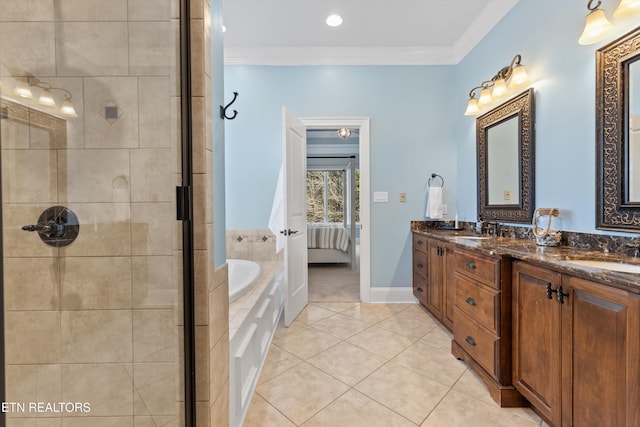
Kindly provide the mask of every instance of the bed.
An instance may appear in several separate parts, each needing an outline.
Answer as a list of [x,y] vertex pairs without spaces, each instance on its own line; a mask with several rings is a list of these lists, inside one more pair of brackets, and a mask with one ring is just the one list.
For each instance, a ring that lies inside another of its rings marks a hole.
[[[337,162],[342,163],[340,169],[345,171],[348,184],[344,186],[344,202],[345,211],[343,217],[345,221],[338,223],[307,223],[307,232],[308,263],[350,263],[352,268],[356,268],[356,228],[354,203],[355,197],[355,155],[336,157],[309,157],[309,159],[331,159],[333,164]],[[308,160],[308,168],[312,170],[311,164]],[[322,170],[318,168],[314,170]]]

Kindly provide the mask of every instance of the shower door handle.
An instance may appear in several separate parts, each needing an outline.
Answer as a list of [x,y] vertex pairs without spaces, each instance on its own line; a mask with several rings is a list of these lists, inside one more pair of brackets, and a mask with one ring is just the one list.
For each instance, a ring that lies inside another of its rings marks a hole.
[[279,232],[285,236],[293,235],[299,232],[297,230],[285,229],[287,230],[283,230]]
[[36,231],[45,244],[56,247],[66,246],[72,243],[78,235],[79,231],[79,224],[77,216],[70,209],[60,206],[55,206],[49,208],[42,212],[36,224],[32,225],[26,225],[21,227],[22,230],[32,232]]

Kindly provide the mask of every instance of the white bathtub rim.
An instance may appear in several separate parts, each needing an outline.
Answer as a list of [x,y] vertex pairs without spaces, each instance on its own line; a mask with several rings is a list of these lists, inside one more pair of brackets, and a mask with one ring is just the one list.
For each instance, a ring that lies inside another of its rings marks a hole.
[[261,272],[261,268],[258,263],[250,260],[240,259],[227,259],[228,269],[229,293],[229,304],[237,300],[251,289],[257,282]]

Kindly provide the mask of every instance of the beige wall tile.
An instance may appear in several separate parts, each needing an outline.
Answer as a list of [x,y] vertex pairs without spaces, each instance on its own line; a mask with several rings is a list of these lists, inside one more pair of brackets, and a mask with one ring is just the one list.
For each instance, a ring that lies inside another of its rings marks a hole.
[[206,165],[207,154],[206,149],[207,144],[205,138],[205,103],[203,97],[197,97],[192,99],[192,118],[194,126],[193,133],[193,171],[197,174],[203,174],[207,172]]
[[228,283],[217,287],[209,293],[209,311],[210,315],[209,322],[209,338],[211,346],[215,345],[228,330],[229,326],[229,302]]
[[206,427],[210,426],[210,421],[211,417],[209,405],[209,401],[205,402],[196,402],[196,425],[199,427]]
[[62,418],[8,418],[7,421],[7,427],[62,427]]
[[132,258],[132,270],[133,304],[134,308],[176,308],[180,300],[179,294],[182,288],[181,261],[183,260],[170,256],[137,256]]
[[61,316],[61,363],[124,362],[132,362],[132,315],[131,310],[92,310],[90,311],[62,311]]
[[173,151],[169,147],[164,149],[140,149],[131,151],[131,200],[134,202],[159,202],[157,201],[170,202],[176,199],[175,193],[174,178],[172,167],[175,163],[173,160]]
[[194,282],[195,302],[195,314],[195,324],[200,326],[209,324],[208,284],[209,282],[209,276],[213,273],[211,270],[211,260],[208,255],[207,251],[199,250],[194,252],[194,269],[196,273]]
[[[57,75],[64,76],[87,76],[98,75],[102,76],[127,75],[128,71],[128,34],[126,22],[68,22],[66,23],[58,23],[56,27],[56,57]],[[52,72],[43,74],[56,74]]]
[[0,23],[0,61],[9,67],[27,72],[37,76],[56,75],[56,64],[55,30],[54,23],[37,22],[35,23]]
[[221,362],[218,360],[210,360],[209,353],[208,326],[195,326],[195,365],[196,401],[201,402],[209,402],[209,385],[211,380],[210,371],[210,363]]
[[53,21],[54,17],[54,6],[52,0],[3,0],[0,4],[0,22],[5,21]]
[[21,228],[23,225],[36,224],[40,215],[51,204],[39,205],[5,204],[3,206],[2,218],[3,246],[3,253],[6,258],[15,257],[55,257],[58,253],[58,249],[43,243],[36,232],[27,234]]
[[80,226],[78,237],[73,243],[60,249],[61,256],[125,256],[131,254],[130,207],[128,203],[71,203],[66,206],[77,215]]
[[[173,125],[176,121],[177,113],[175,99],[171,97],[172,79],[167,77],[141,77],[138,82],[139,88],[139,131],[140,147],[149,148],[173,148],[179,145],[179,140],[174,132]],[[175,166],[167,170],[177,171]]]
[[88,309],[124,309],[132,307],[131,292],[131,259],[120,257],[67,257],[60,260],[61,288],[61,304],[63,310]]
[[[39,365],[6,365],[6,402],[22,402],[26,404],[28,402],[59,402],[61,397],[61,372],[60,365],[54,364],[43,364]],[[7,414],[8,417],[17,416],[29,416],[33,417],[35,415],[27,413],[15,413]]]
[[211,415],[211,419],[210,426],[225,426],[229,425],[229,385],[227,381],[219,387],[220,392],[216,394],[218,397],[212,403],[210,411]]
[[132,21],[160,21],[167,20],[177,15],[172,14],[174,8],[173,4],[177,3],[177,0],[128,0],[129,19]]
[[60,353],[60,313],[51,311],[10,311],[5,314],[5,359],[7,364],[25,364],[54,363],[58,362]]
[[54,258],[4,258],[4,306],[6,310],[54,310],[59,309],[58,260]]
[[[102,416],[113,417],[133,414],[133,371],[132,364],[62,364],[62,401],[71,402],[91,402],[91,407],[90,417]],[[76,425],[86,427],[88,423]]]
[[128,202],[130,181],[129,172],[129,150],[64,150],[59,153],[59,189],[61,202]]
[[133,310],[133,340],[134,362],[176,362],[178,357],[179,337],[179,331],[180,327],[176,326],[174,321],[175,317],[174,310],[169,309]]
[[132,75],[154,75],[169,76],[176,65],[176,43],[174,25],[170,20],[166,22],[129,22],[129,49],[130,53],[129,72]]
[[228,345],[229,341],[229,336],[226,332],[221,339],[213,346],[208,355],[210,362],[210,398],[213,400],[217,399],[220,393],[224,391],[222,386],[229,382],[229,349]]
[[[131,77],[102,77],[98,78],[85,78],[84,102],[86,127],[86,136],[85,147],[90,148],[134,148],[139,146],[138,99],[138,79]],[[118,119],[107,119],[105,110],[106,106],[116,107],[118,111]]]
[[204,81],[206,77],[204,72],[205,68],[204,63],[205,57],[204,48],[205,50],[204,37],[204,19],[191,19],[191,51],[192,63],[191,67],[192,87],[192,97],[198,97],[211,96],[205,93],[204,85]]
[[176,214],[175,203],[167,203],[159,202],[157,203],[132,203],[131,207],[132,225],[132,250],[134,255],[172,255],[177,243],[177,237],[175,231]]
[[58,199],[58,194],[56,188],[57,158],[55,150],[2,150],[2,190],[4,203],[55,203]]
[[178,378],[181,374],[179,365],[175,363],[163,364],[165,363],[136,363],[134,366],[134,380],[136,392],[134,396],[134,414],[139,414],[157,416],[171,416],[176,417],[178,412],[177,390]]
[[56,0],[56,21],[127,21],[127,0],[112,0],[108,1],[100,0]]

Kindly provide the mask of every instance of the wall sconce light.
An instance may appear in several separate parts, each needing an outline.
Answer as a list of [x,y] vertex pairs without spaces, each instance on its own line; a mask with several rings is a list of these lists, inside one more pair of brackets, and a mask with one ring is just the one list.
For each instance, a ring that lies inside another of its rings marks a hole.
[[64,100],[60,109],[60,114],[70,117],[78,117],[72,102],[72,94],[66,89],[54,87],[50,84],[39,79],[31,75],[24,77],[15,77],[16,81],[16,85],[13,90],[12,95],[27,99],[33,99],[34,97],[31,87],[39,88],[40,92],[37,102],[39,105],[50,108],[56,108],[57,105],[51,91],[61,91],[64,95]]
[[[614,27],[608,20],[604,10],[600,8],[602,1],[598,0],[597,4],[593,5],[594,0],[589,0],[587,7],[590,12],[586,18],[584,31],[578,41],[579,44],[584,45],[594,44],[606,38],[612,32]],[[626,18],[640,13],[640,0],[621,0],[613,14],[614,18]]]
[[480,113],[482,107],[489,105],[495,100],[507,95],[510,89],[517,89],[527,84],[529,80],[525,67],[521,63],[521,55],[517,54],[511,61],[509,65],[501,69],[489,80],[482,82],[480,86],[474,87],[469,93],[469,98],[464,115],[469,116],[475,115]]
[[577,42],[582,45],[587,45],[595,43],[602,40],[608,36],[613,29],[613,27],[606,17],[604,10],[599,8],[602,2],[599,0],[595,6],[591,5],[595,0],[589,0],[587,7],[590,12],[586,17],[585,27],[582,34]]
[[351,134],[351,130],[347,128],[341,128],[336,131],[337,136],[344,139],[348,138]]

